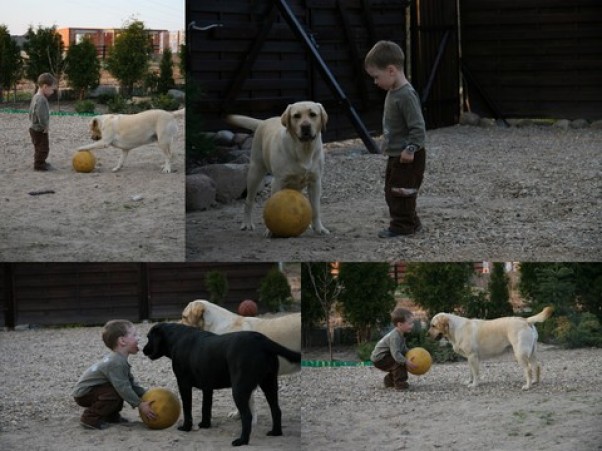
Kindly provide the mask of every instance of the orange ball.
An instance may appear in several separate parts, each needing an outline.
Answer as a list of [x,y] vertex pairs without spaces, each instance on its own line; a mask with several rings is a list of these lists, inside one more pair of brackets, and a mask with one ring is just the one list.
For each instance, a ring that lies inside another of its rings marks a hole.
[[153,420],[147,417],[139,410],[140,417],[147,426],[151,429],[164,429],[169,427],[176,423],[180,415],[181,408],[179,399],[173,392],[167,389],[159,387],[155,387],[148,390],[141,398],[144,401],[150,401],[152,410],[158,416]]
[[252,300],[247,299],[247,300],[242,301],[239,305],[237,310],[239,315],[247,317],[253,317],[257,315],[258,309],[257,304]]
[[96,161],[94,155],[89,151],[77,151],[73,157],[72,162],[73,168],[78,172],[83,173],[87,173],[92,172],[95,166]]
[[409,372],[415,375],[420,375],[424,374],[429,371],[432,363],[432,359],[430,353],[425,349],[421,347],[416,347],[411,349],[407,352],[405,356],[407,360],[418,366],[416,369],[411,370],[408,368]]
[[311,222],[312,218],[312,213],[311,206],[308,200],[301,192],[291,189],[283,189],[272,195],[265,204],[263,215],[266,226],[272,233],[275,237],[295,237],[302,234],[307,228]]

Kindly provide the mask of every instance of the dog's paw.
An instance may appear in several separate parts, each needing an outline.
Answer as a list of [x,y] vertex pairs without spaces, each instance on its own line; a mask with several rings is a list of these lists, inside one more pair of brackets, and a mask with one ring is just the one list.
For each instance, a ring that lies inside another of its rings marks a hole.
[[232,442],[232,446],[235,446],[248,445],[249,441],[248,440],[244,440],[240,438],[233,441]]
[[320,223],[316,224],[314,224],[313,223],[312,228],[316,234],[322,235],[326,235],[330,234],[330,231]]
[[280,429],[276,430],[274,429],[272,430],[267,432],[266,436],[282,436],[282,430]]
[[171,173],[171,168],[168,168],[164,167],[161,172],[165,174]]
[[524,385],[523,385],[521,389],[524,390],[529,390],[531,386],[530,384],[526,384]]
[[242,223],[240,230],[246,230],[253,231],[255,228],[254,224],[250,223]]
[[119,167],[112,168],[112,172],[116,172],[120,170],[122,168],[118,166]]

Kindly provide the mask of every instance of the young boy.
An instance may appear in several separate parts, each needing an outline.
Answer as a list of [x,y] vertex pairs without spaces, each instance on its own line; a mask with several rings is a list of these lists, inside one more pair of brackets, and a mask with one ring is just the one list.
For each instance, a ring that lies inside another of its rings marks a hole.
[[388,157],[385,179],[385,197],[391,218],[389,227],[379,232],[378,237],[387,238],[413,234],[421,229],[421,223],[416,213],[416,198],[423,179],[425,164],[425,124],[421,109],[419,96],[406,78],[404,71],[405,54],[398,45],[390,41],[378,41],[365,57],[365,71],[373,78],[376,85],[387,92],[384,104],[383,121],[383,151]]
[[105,345],[110,348],[112,352],[86,370],[77,383],[72,393],[77,404],[86,408],[81,417],[80,422],[83,426],[94,429],[105,429],[109,423],[122,423],[128,421],[120,415],[125,400],[134,408],[139,406],[143,413],[152,419],[156,418],[149,402],[142,402],[140,397],[147,391],[136,382],[131,373],[128,361],[129,355],[138,353],[138,337],[135,327],[130,321],[122,320],[111,320],[105,324],[102,335]]
[[370,357],[375,367],[388,373],[384,378],[384,385],[388,388],[394,387],[398,390],[404,390],[409,388],[408,379],[407,368],[414,369],[416,365],[405,359],[405,355],[409,349],[406,344],[404,334],[410,332],[413,326],[413,315],[409,310],[402,308],[396,308],[391,314],[391,319],[394,326],[394,329],[382,338],[376,345]]
[[34,170],[39,171],[49,171],[50,165],[46,162],[49,152],[49,141],[48,137],[49,125],[49,105],[47,100],[54,92],[56,82],[53,76],[48,73],[43,73],[38,78],[38,91],[32,98],[29,111],[30,126],[29,131],[35,151],[34,156]]

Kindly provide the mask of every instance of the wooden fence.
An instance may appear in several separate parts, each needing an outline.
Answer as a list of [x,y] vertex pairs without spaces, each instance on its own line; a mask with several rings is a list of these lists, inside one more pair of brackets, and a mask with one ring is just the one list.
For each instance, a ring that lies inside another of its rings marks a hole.
[[222,272],[227,278],[229,288],[224,307],[234,310],[240,301],[246,299],[257,300],[259,284],[275,263],[238,264],[234,263],[67,263],[2,263],[0,267],[0,322],[9,328],[21,324],[101,324],[112,318],[122,318],[138,321],[145,319],[179,318],[183,309],[190,300],[210,297],[204,282],[207,273],[211,271]]

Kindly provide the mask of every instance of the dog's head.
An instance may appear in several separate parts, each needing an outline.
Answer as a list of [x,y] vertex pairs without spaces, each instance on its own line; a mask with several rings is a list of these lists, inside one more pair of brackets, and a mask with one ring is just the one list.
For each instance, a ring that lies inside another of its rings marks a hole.
[[444,313],[438,313],[432,318],[428,332],[430,337],[436,340],[440,340],[443,338],[449,338],[449,317]]
[[91,137],[92,140],[97,141],[102,139],[102,134],[101,125],[102,121],[100,117],[96,117],[94,118],[93,118],[89,125]]
[[148,357],[152,360],[155,360],[159,358],[167,355],[167,346],[164,327],[164,324],[155,324],[150,330],[147,335],[148,342],[143,349],[143,354]]
[[309,101],[304,101],[289,105],[281,117],[282,124],[293,137],[303,142],[309,142],[315,140],[322,131],[324,131],[328,118],[326,111],[321,104]]
[[181,323],[190,326],[197,327],[203,330],[205,324],[204,317],[204,313],[206,308],[203,302],[199,300],[195,300],[190,302],[185,308],[182,313]]

